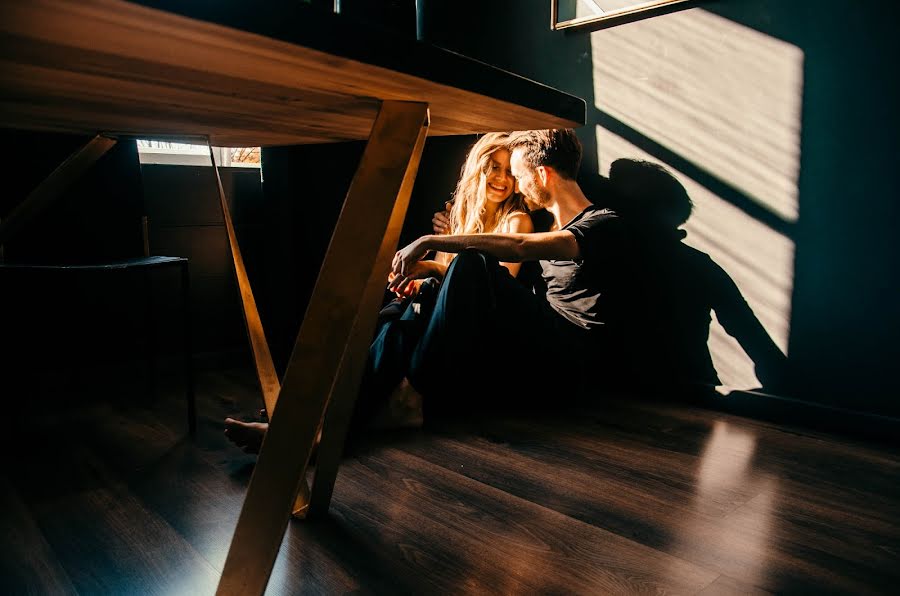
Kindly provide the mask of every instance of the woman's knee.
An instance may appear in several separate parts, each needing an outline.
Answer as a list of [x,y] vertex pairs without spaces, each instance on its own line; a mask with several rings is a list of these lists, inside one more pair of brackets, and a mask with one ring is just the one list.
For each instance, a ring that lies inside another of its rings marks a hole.
[[453,259],[444,280],[463,277],[483,276],[493,267],[499,264],[496,258],[484,252],[474,249],[467,249],[461,252]]

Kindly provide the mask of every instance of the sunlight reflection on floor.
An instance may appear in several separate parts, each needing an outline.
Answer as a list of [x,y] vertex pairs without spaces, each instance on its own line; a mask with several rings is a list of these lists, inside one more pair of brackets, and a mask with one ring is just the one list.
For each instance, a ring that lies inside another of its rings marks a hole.
[[[716,570],[749,586],[766,585],[765,573],[771,568],[768,559],[773,551],[771,542],[776,536],[773,506],[777,495],[778,479],[753,468],[753,459],[757,447],[755,435],[719,419],[714,425],[701,454],[697,471],[696,511],[682,525],[672,552],[677,552],[689,560],[709,554],[711,545],[718,545],[714,551],[723,553],[722,558],[716,562]],[[705,511],[710,501],[728,505],[731,509],[721,516],[711,515]]]

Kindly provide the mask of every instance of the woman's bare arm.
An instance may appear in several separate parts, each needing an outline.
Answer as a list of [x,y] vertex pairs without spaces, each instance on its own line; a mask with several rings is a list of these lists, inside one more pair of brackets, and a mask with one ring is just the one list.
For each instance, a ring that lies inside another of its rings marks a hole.
[[[532,233],[534,230],[534,226],[530,216],[524,213],[520,213],[509,217],[508,233]],[[500,264],[508,269],[511,275],[515,277],[517,276],[521,267],[521,262],[501,262]]]

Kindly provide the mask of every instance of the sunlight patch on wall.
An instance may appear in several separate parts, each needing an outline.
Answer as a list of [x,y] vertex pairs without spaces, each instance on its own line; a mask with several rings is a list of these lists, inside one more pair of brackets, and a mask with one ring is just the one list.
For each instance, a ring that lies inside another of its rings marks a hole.
[[[610,163],[620,157],[645,159],[666,165],[686,187],[695,204],[695,213],[685,227],[688,232],[686,243],[706,253],[731,276],[776,344],[787,352],[793,282],[794,243],[781,232],[797,220],[803,66],[803,52],[795,46],[697,8],[591,33],[596,109],[622,123],[626,139],[602,126],[597,127],[599,172],[607,175]],[[759,387],[751,362],[736,341],[713,320],[708,347],[723,384],[733,388]],[[785,223],[771,227],[737,204],[763,206],[758,216],[769,214],[768,221]]]
[[700,9],[693,9],[592,33],[595,106],[725,182],[788,221],[796,221],[800,148],[800,123],[803,77],[803,51],[795,46]]
[[[782,351],[786,353],[790,322],[790,309],[793,284],[794,242],[720,198],[686,175],[663,163],[685,188],[695,204],[694,213],[683,228],[688,232],[685,243],[707,254],[729,274],[766,330]],[[713,363],[724,386],[739,389],[759,387],[751,361],[735,340],[713,319],[710,330],[709,347]],[[612,161],[624,157],[662,162],[620,137],[601,127],[596,128],[601,173],[607,175]]]

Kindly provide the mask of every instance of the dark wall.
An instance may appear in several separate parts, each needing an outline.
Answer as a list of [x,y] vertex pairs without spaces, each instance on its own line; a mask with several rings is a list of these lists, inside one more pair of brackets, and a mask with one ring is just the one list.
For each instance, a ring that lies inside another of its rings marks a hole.
[[805,41],[806,54],[802,169],[800,177],[800,212],[790,353],[795,368],[810,394],[830,403],[900,415],[900,404],[895,377],[900,331],[900,213],[896,177],[900,154],[897,139],[900,128],[900,87],[891,56],[900,55],[900,43],[895,26],[900,16],[896,3],[870,0],[851,4],[832,2],[805,2],[802,17],[808,25],[799,32],[787,32]]
[[[143,164],[141,168],[149,227],[150,253],[156,255],[189,257],[194,345],[195,352],[216,352],[230,350],[248,351],[245,328],[214,174],[211,167]],[[265,257],[264,249],[268,233],[259,170],[255,168],[235,168],[219,169],[245,263],[257,301],[268,301],[267,286],[262,283]],[[178,283],[156,289],[156,305],[163,337],[178,339],[178,294]],[[180,347],[170,341],[161,346],[168,351],[177,351]]]
[[263,251],[265,255],[265,285],[270,299],[260,305],[261,315],[276,366],[283,373],[295,339],[344,198],[364,147],[363,143],[340,143],[323,145],[263,148],[261,156],[266,213],[263,218],[271,224]]
[[[0,391],[19,385],[35,390],[48,371],[118,357],[123,345],[136,352],[146,345],[137,340],[141,331],[132,315],[140,281],[128,276],[101,274],[82,275],[60,271],[0,269],[0,312],[5,313],[0,334],[0,366],[4,372]],[[3,247],[5,263],[67,265],[93,263],[139,256],[142,250],[141,234],[142,192],[136,144],[120,141],[43,212],[28,220]],[[7,168],[0,197],[0,217],[6,217],[63,161],[86,144],[91,138],[70,135],[29,133],[6,130],[0,136],[15,160],[15,167]]]
[[[895,27],[898,11],[893,2],[872,0],[853,3],[816,1],[720,0],[656,18],[599,31],[566,33],[549,31],[550,2],[531,3],[428,0],[422,3],[423,38],[586,98],[589,124],[578,132],[586,147],[583,179],[605,173],[613,158],[637,157],[663,163],[684,183],[698,207],[687,227],[688,242],[706,252],[730,273],[773,338],[788,355],[796,394],[813,401],[882,413],[900,414],[892,371],[899,354],[896,336],[900,329],[898,204],[893,176],[898,162],[898,84],[890,56],[900,55]],[[709,342],[718,369],[737,386],[753,386],[752,367],[733,340],[714,328]]]
[[[139,255],[142,250],[140,220],[143,200],[137,150],[135,142],[119,142],[104,155],[45,211],[28,222],[21,233],[12,238],[4,247],[6,260],[15,262],[74,263],[95,262],[100,259],[121,258]],[[9,151],[15,167],[8,167],[0,197],[0,217],[7,216],[51,173],[66,159],[89,141],[91,137],[45,133],[23,132],[6,130],[0,132],[0,138]]]
[[370,27],[377,27],[392,34],[411,37],[416,37],[416,0],[340,0],[339,4],[340,12],[343,16],[359,21]]
[[[141,216],[147,215],[150,254],[188,257],[194,353],[250,353],[213,171],[203,166],[140,164],[134,142],[123,142],[97,163],[71,191],[6,246],[7,261],[51,264],[104,262],[142,256]],[[264,171],[269,174],[264,193],[259,169],[219,168],[253,290],[275,359],[282,369],[290,353],[335,222],[363,148],[363,142],[264,149]],[[3,345],[9,370],[34,371],[61,368],[74,371],[105,363],[144,358],[148,348],[161,357],[181,353],[181,287],[177,271],[168,270],[145,276],[128,274],[30,274],[24,277],[3,272],[3,311],[17,314],[4,328]],[[430,230],[431,214],[450,198],[470,137],[428,139],[403,234],[404,243]],[[10,137],[33,156],[9,182],[1,213],[7,213],[85,139],[54,135],[17,134]]]
[[[263,284],[268,288],[267,299],[260,307],[276,364],[282,371],[287,362],[345,196],[362,154],[364,142],[263,148],[262,164],[265,211],[263,219],[269,223],[264,245],[265,269]],[[402,245],[431,230],[431,216],[451,197],[466,153],[474,138],[470,137],[427,138],[400,241]]]
[[[67,264],[95,264],[143,256],[142,215],[148,216],[150,254],[189,257],[194,352],[247,351],[247,342],[213,173],[210,167],[140,165],[135,142],[121,141],[92,167],[49,209],[31,222],[4,247],[6,263]],[[1,339],[6,387],[29,384],[48,375],[93,391],[104,389],[104,378],[127,361],[144,361],[151,350],[160,363],[167,356],[180,356],[182,348],[181,280],[177,269],[103,272],[0,269],[0,305],[7,316]],[[87,139],[72,136],[6,132],[3,138],[22,155],[29,156],[6,181],[0,214],[9,213],[48,174]],[[220,168],[251,278],[259,284],[264,230],[261,183],[259,169]],[[141,375],[136,384],[150,380]]]

